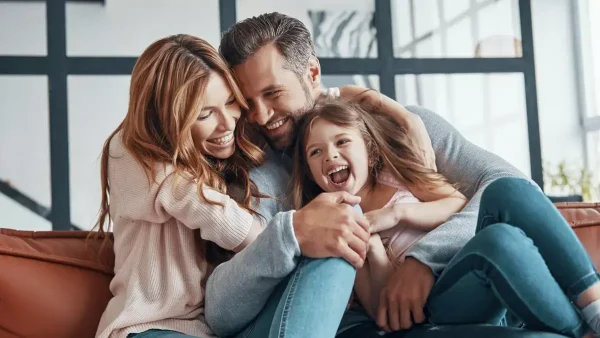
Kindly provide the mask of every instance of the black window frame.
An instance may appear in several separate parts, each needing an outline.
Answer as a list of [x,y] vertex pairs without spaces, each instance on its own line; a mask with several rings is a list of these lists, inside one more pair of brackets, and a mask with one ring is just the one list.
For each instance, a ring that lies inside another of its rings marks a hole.
[[[0,75],[44,75],[48,76],[52,207],[48,208],[40,205],[5,182],[0,181],[0,192],[42,217],[51,221],[53,230],[68,230],[79,229],[71,221],[70,212],[68,114],[67,75],[130,75],[137,57],[67,57],[66,46],[66,0],[46,1],[47,56],[0,56]],[[531,0],[519,0],[519,12],[522,42],[522,57],[514,58],[398,58],[394,56],[391,0],[375,0],[374,20],[376,28],[378,51],[377,58],[319,58],[324,75],[334,75],[375,74],[379,76],[380,92],[395,99],[395,76],[406,74],[504,73],[522,73],[524,78],[530,161],[532,179],[543,188],[543,179],[534,55],[531,6]],[[236,22],[236,0],[219,0],[220,26],[222,32]],[[103,4],[104,0],[68,0],[70,1]],[[4,1],[0,2],[35,2],[40,0],[20,0]]]

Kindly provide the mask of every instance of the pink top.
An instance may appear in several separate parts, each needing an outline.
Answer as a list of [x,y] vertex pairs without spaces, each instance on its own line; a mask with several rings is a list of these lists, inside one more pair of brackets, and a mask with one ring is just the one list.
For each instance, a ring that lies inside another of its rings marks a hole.
[[[405,227],[400,224],[392,228],[379,232],[382,241],[388,250],[388,254],[391,260],[400,263],[404,261],[407,250],[427,233],[423,231]],[[404,185],[399,182],[390,174],[386,172],[379,173],[378,183],[384,184],[391,187],[399,189],[392,197],[384,207],[402,203],[422,203]]]
[[110,144],[110,155],[108,167],[108,177],[110,185],[110,214],[114,222],[115,275],[110,285],[113,296],[103,314],[95,337],[125,337],[130,333],[136,333],[151,329],[175,330],[196,337],[214,337],[204,318],[204,291],[200,282],[207,277],[207,265],[199,255],[195,231],[199,231],[200,236],[226,249],[233,249],[241,244],[249,232],[254,218],[228,196],[207,187],[202,188],[207,199],[220,203],[224,206],[213,205],[201,200],[197,194],[197,184],[193,181],[179,176],[175,181],[174,168],[169,164],[157,164],[155,178],[150,182],[139,164],[124,146],[120,131],[113,138]]

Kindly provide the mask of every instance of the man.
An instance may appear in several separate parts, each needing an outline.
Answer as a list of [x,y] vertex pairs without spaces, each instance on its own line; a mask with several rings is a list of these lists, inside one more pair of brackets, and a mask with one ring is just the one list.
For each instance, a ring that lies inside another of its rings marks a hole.
[[[409,113],[390,99],[383,96],[383,103],[397,119],[417,129],[422,120],[430,137],[439,171],[452,183],[459,183],[461,191],[471,200],[464,210],[427,235],[411,248],[404,263],[395,270],[382,294],[379,326],[394,331],[408,328],[425,320],[424,308],[435,279],[454,255],[474,235],[481,190],[494,179],[505,176],[523,176],[520,172],[500,158],[469,143],[450,125],[434,113],[420,107],[408,107]],[[299,20],[277,13],[271,13],[241,21],[232,27],[223,35],[220,50],[232,68],[240,84],[241,89],[249,104],[248,121],[258,127],[273,148],[284,153],[293,146],[295,123],[298,115],[326,90],[321,86],[321,69],[313,47],[309,31]],[[236,279],[238,287],[259,283],[266,276],[244,271],[243,265],[252,261],[252,252],[243,253],[244,257],[220,265],[209,280],[207,288],[207,318],[218,334],[230,334],[241,328],[232,323],[246,324],[259,313],[268,296],[285,276],[280,276],[259,287],[252,287],[253,296],[244,290],[221,292],[215,291],[229,280]],[[339,208],[340,198],[325,195],[314,208],[310,205],[295,213],[292,226],[302,255],[313,257],[343,257],[357,267],[361,266],[364,259],[364,250],[357,243],[365,239],[361,235],[359,240],[336,237],[337,233],[352,234],[356,231],[341,231],[346,227],[357,227],[365,220],[353,214],[347,222],[335,223],[346,219],[338,212],[349,212]],[[371,325],[374,335],[377,328],[367,316],[357,313],[345,316],[340,329],[349,332],[361,325]],[[209,306],[228,303],[235,308],[216,313],[208,313]],[[341,96],[352,96],[361,92],[360,87],[341,88]],[[337,240],[342,244],[339,250],[324,250]],[[217,318],[232,318],[230,323],[218,323]],[[427,153],[423,136],[418,141]],[[250,245],[258,248],[258,242]],[[240,318],[244,313],[247,318]]]

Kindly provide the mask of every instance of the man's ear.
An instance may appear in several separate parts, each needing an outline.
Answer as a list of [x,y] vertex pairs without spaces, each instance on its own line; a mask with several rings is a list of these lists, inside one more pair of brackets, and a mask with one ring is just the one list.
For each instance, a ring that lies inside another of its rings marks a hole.
[[319,61],[316,57],[312,56],[311,56],[308,61],[307,69],[308,73],[308,77],[309,83],[311,88],[314,89],[320,88],[321,82],[321,70]]

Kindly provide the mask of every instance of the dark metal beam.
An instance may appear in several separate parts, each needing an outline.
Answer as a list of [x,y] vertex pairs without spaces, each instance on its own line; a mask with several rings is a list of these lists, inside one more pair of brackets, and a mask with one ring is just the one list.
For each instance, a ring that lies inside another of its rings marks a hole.
[[48,63],[45,56],[0,56],[0,75],[47,75]]
[[389,65],[384,67],[381,62],[377,59],[345,58],[319,58],[324,74],[338,75],[349,74],[380,74],[385,70],[387,75],[392,76],[396,74],[439,74],[462,73],[523,73],[527,65],[523,59],[519,58],[456,58],[434,59],[423,58],[401,59],[392,59]]
[[43,206],[39,204],[34,200],[13,187],[7,182],[0,180],[0,192],[11,199],[29,210],[45,219],[50,220],[51,210],[47,207]]
[[448,58],[440,59],[414,58],[412,59],[395,59],[390,70],[396,74],[439,74],[462,73],[502,73],[523,72],[526,67],[524,60],[517,58]]
[[374,19],[375,19],[378,53],[378,61],[380,64],[380,68],[378,73],[380,85],[380,92],[389,97],[395,98],[396,94],[395,85],[395,77],[393,71],[394,52],[392,19],[391,0],[375,0],[375,6]]
[[[411,74],[466,73],[499,73],[512,72],[519,73],[525,71],[527,64],[524,59],[516,58],[455,58],[437,59],[419,58],[417,59],[393,59],[389,68],[389,74]],[[130,75],[137,58],[135,57],[67,57],[67,72],[71,75]],[[370,74],[379,74],[384,69],[378,59],[360,58],[319,58],[324,74],[337,75]],[[27,57],[5,56],[0,58],[0,74],[29,75],[46,74],[48,62],[45,57]]]
[[[0,180],[0,193],[6,196],[35,214],[51,222],[52,222],[51,212],[50,208],[39,204],[33,199],[15,188],[5,181]],[[75,225],[71,224],[71,229],[74,230],[83,230]]]
[[67,66],[68,74],[75,75],[129,75],[132,71],[137,59],[136,57],[69,57],[67,61]]
[[71,230],[70,218],[69,159],[69,142],[67,102],[67,67],[66,44],[66,0],[54,0],[46,3],[48,60],[49,101],[50,143],[52,212],[51,217],[53,230]]
[[[324,74],[331,75],[378,74],[387,69],[386,75],[392,77],[396,74],[421,74],[466,73],[490,73],[523,72],[526,67],[525,60],[518,58],[482,58],[478,59],[464,58],[428,59],[424,58],[414,59],[393,59],[386,69],[378,59],[360,58],[320,58],[319,60]],[[79,75],[130,75],[136,61],[136,57],[68,57],[68,74]]]
[[220,22],[220,29],[221,33],[225,32],[231,26],[237,22],[236,0],[219,0]]
[[319,58],[319,62],[324,75],[346,75],[361,74],[365,75],[374,74],[378,75],[381,69],[381,65],[378,59],[348,58]]
[[524,75],[525,95],[526,102],[528,131],[531,172],[532,179],[543,189],[544,185],[543,180],[543,172],[541,146],[540,132],[539,127],[537,95],[533,37],[531,5],[530,0],[520,0],[519,5],[520,23],[521,27],[523,58],[525,65],[523,71]]

